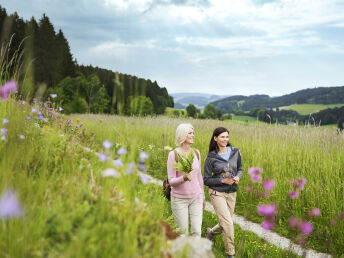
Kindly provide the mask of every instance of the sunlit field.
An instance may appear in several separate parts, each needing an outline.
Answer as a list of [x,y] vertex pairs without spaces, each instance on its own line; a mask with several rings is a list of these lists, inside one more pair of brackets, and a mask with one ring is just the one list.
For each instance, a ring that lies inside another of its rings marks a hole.
[[[342,199],[344,195],[343,175],[344,145],[344,137],[333,128],[305,127],[294,127],[257,124],[238,124],[234,122],[225,122],[210,120],[193,120],[173,119],[165,117],[151,118],[128,118],[113,116],[103,116],[77,115],[70,118],[75,119],[80,118],[90,131],[95,133],[95,141],[99,144],[93,148],[101,148],[101,142],[106,139],[134,149],[145,150],[150,156],[147,172],[160,179],[166,178],[166,164],[167,152],[163,146],[174,146],[174,135],[176,126],[182,122],[191,122],[195,128],[195,147],[201,151],[203,163],[212,131],[216,126],[224,126],[230,129],[230,136],[232,144],[240,149],[242,154],[244,176],[240,184],[236,208],[236,213],[243,215],[252,221],[263,222],[263,217],[257,213],[257,204],[277,204],[277,212],[274,218],[275,228],[277,232],[309,247],[338,256],[344,252],[344,230],[343,215],[344,205]],[[259,167],[265,170],[262,174],[263,180],[271,179],[275,180],[275,186],[268,197],[264,194],[261,183],[252,183],[247,171],[251,167]],[[314,224],[313,230],[304,240],[296,228],[289,225],[289,220],[292,216]],[[292,186],[291,181],[305,178],[306,182],[303,187]],[[312,215],[313,208],[320,208],[320,215]],[[246,190],[245,186],[249,186],[253,189]]]
[[338,108],[344,105],[344,104],[333,104],[329,105],[319,104],[295,104],[288,106],[280,107],[280,109],[291,110],[293,110],[297,112],[302,115],[308,115],[314,113],[316,113],[322,110],[330,108]]
[[[31,105],[10,98],[0,103],[1,132],[2,136],[0,143],[0,257],[168,257],[168,250],[172,243],[168,238],[160,222],[164,221],[169,223],[174,231],[178,231],[173,221],[169,202],[163,197],[161,187],[147,183],[146,179],[136,174],[138,163],[147,167],[147,172],[159,178],[164,178],[166,174],[165,166],[167,153],[162,147],[166,145],[172,145],[175,127],[181,120],[166,118],[129,118],[114,116],[103,116],[89,115],[65,117],[46,107]],[[236,227],[236,244],[238,257],[264,256],[269,257],[296,257],[288,251],[284,251],[263,241],[257,236]],[[213,121],[193,122],[197,131],[197,147],[205,154],[210,128],[215,125]],[[216,236],[213,251],[216,257],[226,257],[221,236]],[[205,212],[202,230],[217,223],[215,215]],[[143,151],[149,155],[144,163],[140,162]],[[107,139],[111,144],[102,144]],[[91,150],[99,151],[100,156]],[[141,165],[140,170],[146,170]]]

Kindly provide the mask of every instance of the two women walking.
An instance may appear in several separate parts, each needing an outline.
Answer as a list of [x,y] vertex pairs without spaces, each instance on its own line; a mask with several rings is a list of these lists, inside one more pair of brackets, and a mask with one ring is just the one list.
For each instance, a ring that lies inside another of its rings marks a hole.
[[[241,157],[239,150],[231,146],[229,142],[229,132],[226,128],[220,127],[215,129],[211,138],[209,146],[209,151],[204,164],[204,180],[202,179],[201,168],[201,156],[198,150],[194,150],[190,147],[194,142],[194,130],[191,124],[181,124],[177,127],[176,134],[176,143],[179,147],[169,153],[167,165],[168,175],[168,179],[171,186],[171,206],[175,222],[181,230],[187,234],[189,226],[188,220],[190,216],[191,231],[191,235],[201,237],[202,215],[205,205],[204,184],[209,187],[209,193],[211,202],[214,208],[219,221],[217,225],[212,228],[206,228],[206,237],[211,240],[216,235],[222,233],[227,255],[231,257],[235,254],[234,243],[234,228],[232,218],[235,206],[237,186],[242,176]],[[194,155],[191,172],[187,174],[176,170],[173,165],[176,160],[175,154],[187,154],[191,151],[195,151],[199,155]]]

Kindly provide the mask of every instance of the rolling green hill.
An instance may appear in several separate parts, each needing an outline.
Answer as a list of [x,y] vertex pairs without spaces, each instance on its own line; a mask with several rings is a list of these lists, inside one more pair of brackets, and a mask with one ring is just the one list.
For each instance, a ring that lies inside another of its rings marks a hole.
[[277,97],[271,97],[267,95],[257,95],[245,96],[239,95],[233,96],[216,101],[211,103],[213,104],[224,113],[231,113],[235,110],[244,111],[248,111],[254,108],[270,108],[283,107],[292,105],[297,104],[314,104],[331,105],[341,103],[343,103],[344,95],[344,86],[339,87],[321,87],[310,89],[306,89],[302,90],[289,94]]
[[279,107],[280,110],[293,110],[297,112],[301,115],[306,115],[319,112],[320,111],[325,109],[339,107],[344,106],[344,104],[332,104],[328,105],[320,104],[295,104],[291,105],[282,107]]

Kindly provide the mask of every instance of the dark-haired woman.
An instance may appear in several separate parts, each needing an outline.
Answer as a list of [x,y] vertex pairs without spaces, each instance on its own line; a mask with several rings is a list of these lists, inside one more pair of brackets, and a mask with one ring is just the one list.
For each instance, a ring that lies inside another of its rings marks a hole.
[[222,233],[226,251],[228,257],[232,257],[235,253],[234,242],[234,227],[232,219],[235,205],[237,186],[242,176],[241,156],[238,148],[233,148],[229,142],[229,131],[225,128],[219,127],[214,130],[209,147],[209,152],[206,158],[204,168],[204,184],[209,187],[209,195],[219,221],[217,225],[212,228],[207,228],[206,233],[208,239],[212,240],[215,235]]

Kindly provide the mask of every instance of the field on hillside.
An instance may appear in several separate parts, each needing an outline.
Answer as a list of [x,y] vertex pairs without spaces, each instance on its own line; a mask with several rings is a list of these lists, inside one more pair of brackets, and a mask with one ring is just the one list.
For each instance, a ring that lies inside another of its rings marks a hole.
[[[137,175],[137,170],[144,170],[160,178],[164,178],[166,174],[165,166],[167,152],[162,149],[167,144],[172,145],[175,126],[183,120],[165,118],[128,118],[115,116],[79,115],[66,117],[46,107],[37,105],[33,106],[10,99],[0,102],[1,133],[0,154],[0,257],[168,257],[168,248],[173,244],[167,237],[160,223],[166,220],[177,233],[171,213],[170,204],[162,195],[161,187],[147,184],[146,178]],[[238,257],[297,257],[288,251],[284,251],[267,243],[252,233],[243,231],[236,225],[236,251]],[[213,251],[216,257],[224,257],[224,248],[221,236],[216,236]],[[217,223],[216,216],[205,211],[203,221],[204,229]],[[204,135],[215,121],[196,122],[199,129],[204,125]],[[144,164],[142,160],[143,150],[149,156]],[[206,139],[198,144],[206,145]]]
[[291,110],[293,110],[297,112],[302,115],[306,115],[319,112],[319,111],[330,108],[340,107],[344,105],[344,104],[333,104],[329,105],[317,104],[292,104],[294,105],[280,107],[280,109]]

